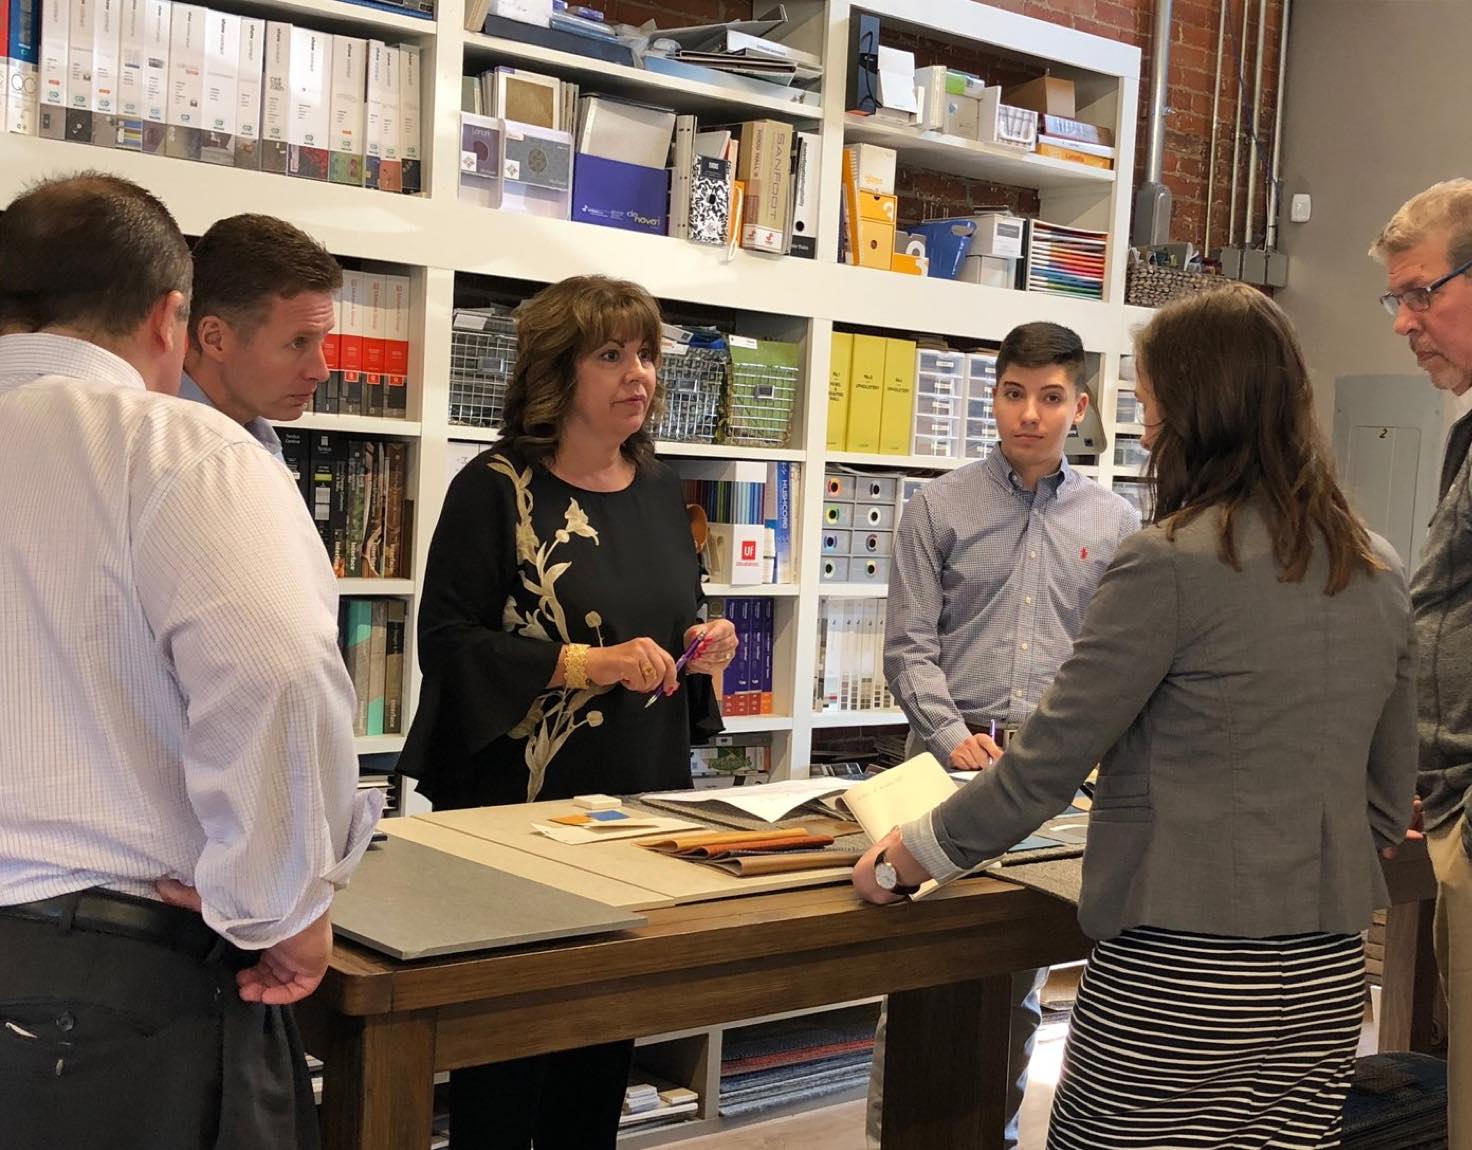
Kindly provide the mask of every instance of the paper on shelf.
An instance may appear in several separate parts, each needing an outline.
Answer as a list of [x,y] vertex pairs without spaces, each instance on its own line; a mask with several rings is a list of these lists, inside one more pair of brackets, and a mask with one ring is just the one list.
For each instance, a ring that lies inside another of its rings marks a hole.
[[756,818],[771,822],[778,821],[809,802],[845,791],[854,784],[847,780],[821,778],[780,781],[751,787],[725,788],[715,791],[677,791],[646,796],[661,802],[698,805],[724,804]]

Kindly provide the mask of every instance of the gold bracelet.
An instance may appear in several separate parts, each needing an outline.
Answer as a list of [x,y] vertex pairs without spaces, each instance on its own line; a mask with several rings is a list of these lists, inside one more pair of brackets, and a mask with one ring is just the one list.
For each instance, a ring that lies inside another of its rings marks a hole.
[[568,643],[564,649],[564,680],[567,687],[577,690],[585,689],[590,686],[586,665],[586,661],[589,648],[586,644]]

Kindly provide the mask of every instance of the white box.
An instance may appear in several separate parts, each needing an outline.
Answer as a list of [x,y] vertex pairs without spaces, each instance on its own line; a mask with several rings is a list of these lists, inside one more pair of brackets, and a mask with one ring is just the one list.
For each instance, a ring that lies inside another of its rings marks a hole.
[[144,117],[145,99],[145,66],[147,46],[147,27],[148,9],[147,0],[122,0],[122,10],[119,49],[119,67],[117,87],[117,114],[120,118],[141,122]]
[[421,62],[420,47],[413,45],[400,45],[399,126],[399,139],[402,170],[402,191],[416,194],[422,190],[422,171]]
[[1036,148],[1038,115],[1035,111],[1013,107],[1001,102],[1002,91],[1001,87],[991,87],[984,90],[981,96],[977,139],[982,142],[1002,145],[1029,152]]
[[741,585],[761,584],[764,580],[764,564],[762,560],[764,541],[764,527],[760,525],[712,524],[708,528],[707,544],[711,578],[713,582]]
[[8,69],[0,66],[0,72],[7,72],[8,98],[0,104],[3,108],[6,129],[11,133],[38,136],[39,112],[39,65],[42,15],[39,3],[26,0],[20,3],[11,3],[9,9],[8,45],[0,46],[0,61],[5,60],[5,53],[9,52]]
[[169,56],[172,34],[173,0],[145,0],[145,46],[143,88],[143,152],[156,153],[163,150],[167,119],[169,72]]
[[967,282],[986,286],[1010,289],[1015,287],[1015,259],[985,255],[969,254],[964,261],[957,278],[960,282]]
[[897,153],[892,149],[870,144],[859,143],[855,147],[857,166],[857,180],[859,190],[882,195],[894,195]]
[[93,11],[96,0],[70,0],[69,22],[68,81],[68,112],[65,122],[65,138],[79,142],[90,142],[92,137],[92,117]]
[[381,136],[382,150],[378,186],[382,191],[402,192],[402,162],[400,148],[400,54],[397,47],[386,46],[383,55],[381,106]]
[[42,131],[44,135],[59,138],[64,135],[64,110],[69,104],[68,94],[70,63],[69,57],[70,11],[68,0],[43,0],[42,14],[38,102],[41,109],[63,109],[63,114],[58,123],[59,132],[54,133]]
[[261,126],[260,168],[265,171],[286,175],[289,165],[289,148],[291,109],[290,71],[292,52],[292,26],[286,22],[267,21]]
[[207,12],[205,8],[190,4],[176,3],[173,8],[169,62],[169,89],[167,113],[167,154],[177,158],[199,160],[201,119],[203,115],[205,62],[207,47]]
[[266,39],[266,21],[257,18],[241,17],[240,44],[237,73],[237,93],[233,160],[235,168],[255,170],[260,167],[260,132]]
[[942,97],[943,103],[940,111],[941,131],[946,134],[969,140],[978,139],[981,103],[974,97],[946,92]]
[[201,160],[232,167],[234,162],[233,134],[238,115],[238,99],[237,78],[240,50],[240,16],[233,14],[210,10],[207,15],[207,33],[203,107],[201,119]]
[[362,187],[366,121],[366,95],[368,44],[366,39],[335,35],[333,42],[333,64],[330,102],[331,132],[329,144],[329,180],[334,183]]
[[328,174],[328,144],[330,136],[330,101],[332,35],[311,28],[293,27],[291,33],[291,51],[290,72],[291,82],[289,131],[290,161],[289,174],[302,178],[326,181]]
[[[92,88],[91,106],[96,118],[100,116],[112,117],[117,115],[118,107],[119,69],[123,15],[123,0],[95,0],[93,15],[93,57],[91,78]],[[96,139],[95,142],[111,144],[111,140]]]
[[549,27],[553,8],[553,0],[490,0],[488,14],[544,27]]
[[1023,258],[1024,219],[1003,212],[976,213],[972,218],[977,227],[968,252],[973,255],[989,256],[1010,259]]
[[371,40],[368,46],[369,55],[366,88],[366,109],[364,187],[379,188],[384,139],[383,105],[387,82],[385,74],[388,47],[383,41]]

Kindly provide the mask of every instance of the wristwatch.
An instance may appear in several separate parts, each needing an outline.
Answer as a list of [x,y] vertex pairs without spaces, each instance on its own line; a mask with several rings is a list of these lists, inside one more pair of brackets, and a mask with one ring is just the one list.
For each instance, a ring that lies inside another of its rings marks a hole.
[[892,894],[906,896],[912,895],[919,891],[920,886],[901,884],[897,870],[893,864],[886,860],[886,851],[881,851],[876,859],[874,868],[875,880],[880,888]]

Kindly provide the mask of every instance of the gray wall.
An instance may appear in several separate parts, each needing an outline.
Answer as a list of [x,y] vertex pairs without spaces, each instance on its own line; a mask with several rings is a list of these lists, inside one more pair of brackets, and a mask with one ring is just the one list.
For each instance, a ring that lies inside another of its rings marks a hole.
[[[1472,38],[1472,4],[1465,0],[1294,0],[1291,12],[1289,63],[1285,97],[1284,206],[1279,246],[1290,256],[1289,285],[1276,296],[1297,324],[1314,377],[1321,426],[1333,432],[1333,380],[1351,374],[1417,374],[1419,369],[1374,298],[1385,289],[1383,270],[1365,254],[1382,226],[1405,199],[1439,179],[1472,174],[1472,133],[1465,75]],[[1313,195],[1313,219],[1304,225],[1288,222],[1288,205],[1296,192]]]

